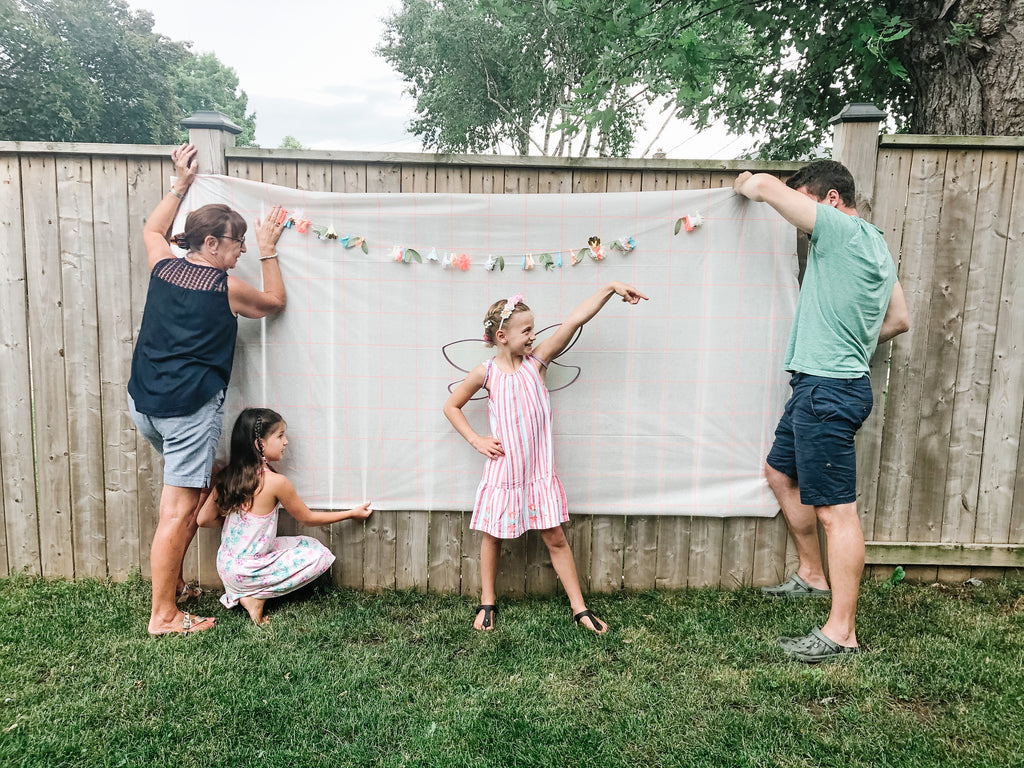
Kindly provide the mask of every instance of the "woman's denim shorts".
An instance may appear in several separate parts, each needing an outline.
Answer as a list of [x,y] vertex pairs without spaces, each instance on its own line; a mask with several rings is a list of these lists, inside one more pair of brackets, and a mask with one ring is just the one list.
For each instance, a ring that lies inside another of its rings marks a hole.
[[209,487],[214,460],[222,429],[224,410],[225,390],[221,390],[196,411],[190,414],[172,417],[152,417],[138,412],[130,395],[128,400],[131,416],[139,431],[164,458],[164,485],[186,488],[204,488]]

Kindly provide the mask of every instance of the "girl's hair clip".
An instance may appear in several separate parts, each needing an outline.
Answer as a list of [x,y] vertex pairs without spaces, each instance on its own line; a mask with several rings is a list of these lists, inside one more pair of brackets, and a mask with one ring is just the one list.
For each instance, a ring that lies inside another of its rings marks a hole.
[[493,322],[490,320],[486,320],[483,325],[484,328],[487,329],[493,326]]

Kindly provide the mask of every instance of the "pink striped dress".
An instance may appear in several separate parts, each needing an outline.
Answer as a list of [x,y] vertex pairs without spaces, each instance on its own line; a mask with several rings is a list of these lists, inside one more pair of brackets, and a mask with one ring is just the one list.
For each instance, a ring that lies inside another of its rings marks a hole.
[[550,401],[548,390],[542,377],[541,365],[547,367],[538,357],[531,355],[524,358],[518,370],[510,375],[502,372],[492,359],[487,362],[484,385],[490,395],[488,408],[491,433],[502,444],[504,455],[486,462],[482,479],[477,491],[471,527],[502,539],[516,538],[529,529],[549,529],[568,521],[568,507],[563,487],[554,471]]

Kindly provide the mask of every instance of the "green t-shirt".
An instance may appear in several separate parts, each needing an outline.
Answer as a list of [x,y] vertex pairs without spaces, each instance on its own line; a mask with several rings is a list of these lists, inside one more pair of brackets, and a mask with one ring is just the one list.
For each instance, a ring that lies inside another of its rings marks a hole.
[[896,278],[895,267],[880,230],[862,219],[843,213],[828,205],[818,204],[807,265],[799,296],[785,360],[786,370],[833,378],[856,378],[869,372],[869,360],[874,351]]

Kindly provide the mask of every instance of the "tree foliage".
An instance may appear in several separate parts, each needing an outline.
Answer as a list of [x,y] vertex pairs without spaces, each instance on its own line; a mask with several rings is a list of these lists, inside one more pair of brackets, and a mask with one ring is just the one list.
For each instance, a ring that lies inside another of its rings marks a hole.
[[173,143],[181,139],[180,121],[204,104],[224,112],[248,131],[250,143],[254,128],[254,116],[245,114],[246,95],[238,90],[237,76],[210,54],[195,57],[185,45],[153,32],[153,16],[147,12],[132,12],[123,0],[0,0],[0,139],[121,143]]
[[547,143],[523,137],[549,134],[595,136],[595,142],[577,144],[573,152],[627,153],[648,105],[659,103],[701,127],[722,118],[733,133],[764,136],[758,153],[765,158],[791,158],[812,155],[828,136],[828,120],[850,102],[870,102],[888,111],[898,130],[932,133],[1019,134],[1024,128],[1024,0],[851,0],[842,3],[799,0],[406,0],[390,18],[379,52],[405,77],[418,108],[411,129],[429,147],[450,151],[492,149],[505,140],[523,152],[531,146],[547,154]]
[[[627,154],[647,106],[661,89],[640,81],[647,62],[609,58],[609,24],[621,23],[621,3],[588,0],[403,0],[401,7],[385,20],[385,34],[377,51],[405,78],[417,103],[417,115],[409,128],[427,147],[447,152],[497,150],[503,143],[524,154],[531,150],[543,154]],[[608,17],[612,9],[620,16]]]
[[[247,113],[247,94],[239,88],[238,77],[234,70],[220,62],[212,52],[196,55],[188,55],[169,74],[171,85],[174,93],[180,118],[189,116],[202,109],[210,109],[219,111],[231,118],[243,131],[236,138],[236,146],[255,146],[255,113]],[[181,129],[178,140],[187,141],[187,131]]]

